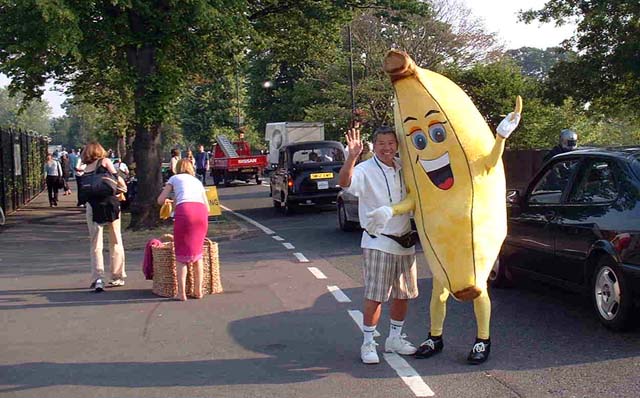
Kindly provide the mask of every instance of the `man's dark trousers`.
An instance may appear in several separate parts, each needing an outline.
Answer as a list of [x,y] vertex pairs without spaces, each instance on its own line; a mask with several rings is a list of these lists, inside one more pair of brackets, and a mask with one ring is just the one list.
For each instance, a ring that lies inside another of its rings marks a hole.
[[196,171],[196,175],[197,175],[200,180],[201,178],[202,183],[206,186],[206,174],[207,170],[205,169],[197,169]]

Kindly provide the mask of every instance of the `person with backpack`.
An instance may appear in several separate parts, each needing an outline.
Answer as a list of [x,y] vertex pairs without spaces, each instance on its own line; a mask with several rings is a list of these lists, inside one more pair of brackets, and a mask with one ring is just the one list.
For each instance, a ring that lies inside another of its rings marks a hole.
[[[120,203],[116,195],[117,191],[114,184],[113,189],[109,189],[109,182],[118,181],[117,171],[110,160],[106,157],[107,153],[99,143],[93,142],[86,145],[81,156],[86,167],[79,183],[79,197],[82,201],[86,201],[86,217],[91,245],[90,252],[91,267],[92,271],[90,288],[100,293],[105,289],[104,274],[103,243],[103,229],[108,226],[109,234],[111,276],[110,287],[124,286],[126,277],[125,266],[125,255],[121,232]],[[105,181],[104,185],[99,183]]]

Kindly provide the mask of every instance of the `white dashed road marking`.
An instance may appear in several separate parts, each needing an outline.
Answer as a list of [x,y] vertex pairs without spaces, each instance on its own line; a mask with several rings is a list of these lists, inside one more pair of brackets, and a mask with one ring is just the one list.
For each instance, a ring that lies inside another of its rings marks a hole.
[[431,389],[423,380],[420,376],[405,360],[395,353],[384,353],[383,355],[388,364],[393,368],[403,381],[412,391],[416,397],[431,397],[435,395]]
[[275,232],[267,227],[250,218],[243,215],[232,210],[225,206],[221,205],[220,206],[221,208],[233,214],[251,224],[257,227],[262,230],[265,234],[271,235],[275,234]]
[[337,301],[342,303],[351,302],[351,299],[345,294],[336,286],[334,285],[329,285],[331,286],[327,286],[327,288],[333,295]]
[[[361,331],[363,331],[363,314],[361,311],[357,310],[348,310],[349,315],[350,315]],[[379,337],[380,333],[376,330],[375,329],[374,334],[375,337]]]
[[327,279],[326,275],[316,267],[308,267],[308,270],[318,279]]
[[[431,397],[435,395],[429,386],[424,381],[421,377],[405,360],[395,353],[384,353],[383,357],[388,364],[393,368],[405,384],[409,387],[416,397]],[[221,208],[235,215],[249,223],[257,227],[277,241],[285,241],[282,237],[275,235],[274,231],[252,219],[221,205]],[[344,304],[352,301],[338,286],[328,284],[327,289],[334,297],[339,302]],[[362,332],[363,326],[363,315],[361,311],[357,310],[348,310],[348,313]],[[308,267],[309,271],[318,279],[327,279],[323,272],[315,267]],[[310,262],[302,253],[295,252],[294,255],[300,262]],[[285,242],[281,244],[286,248],[290,250],[295,248],[291,243]],[[375,330],[374,336],[379,337],[380,333]],[[269,186],[267,183],[262,186]]]

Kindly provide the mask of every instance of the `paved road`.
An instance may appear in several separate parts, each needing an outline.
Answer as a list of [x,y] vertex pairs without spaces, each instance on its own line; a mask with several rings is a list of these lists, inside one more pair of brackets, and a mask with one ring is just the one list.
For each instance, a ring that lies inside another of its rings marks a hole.
[[[334,211],[307,210],[287,218],[272,209],[267,186],[243,185],[219,189],[222,204],[261,225],[250,239],[222,242],[220,248],[225,293],[181,304],[150,295],[150,284],[139,271],[140,252],[128,252],[129,278],[125,287],[111,289],[100,295],[87,292],[86,238],[80,211],[59,208],[54,218],[48,208],[34,206],[24,218],[30,221],[0,235],[0,342],[0,397],[412,397],[430,390],[438,397],[539,397],[606,396],[637,397],[640,390],[640,331],[616,335],[601,328],[580,298],[533,284],[493,292],[492,357],[483,367],[469,367],[464,361],[476,333],[471,305],[451,302],[445,328],[445,352],[429,360],[406,359],[405,366],[392,357],[377,366],[363,366],[359,361],[361,334],[351,315],[360,309],[362,289],[359,273],[359,234],[337,231]],[[430,275],[421,268],[421,297],[412,304],[405,329],[411,341],[419,342],[426,334]],[[326,286],[336,286],[352,302],[339,302]],[[383,315],[378,342],[382,344],[387,333],[388,316]],[[21,261],[4,261],[20,253]]]

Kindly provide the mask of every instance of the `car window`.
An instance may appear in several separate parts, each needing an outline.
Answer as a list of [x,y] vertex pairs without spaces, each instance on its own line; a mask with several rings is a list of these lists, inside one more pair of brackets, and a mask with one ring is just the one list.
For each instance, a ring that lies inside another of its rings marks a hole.
[[534,204],[559,204],[561,201],[563,190],[569,185],[570,179],[573,174],[578,163],[578,160],[573,159],[571,160],[566,160],[555,163],[536,184],[529,197],[528,202]]
[[312,164],[316,163],[339,162],[344,161],[344,153],[340,148],[323,146],[312,148],[307,148],[295,150],[292,155],[292,160],[294,164]]
[[605,203],[615,200],[618,196],[618,190],[616,181],[614,176],[615,172],[615,166],[608,161],[600,160],[596,160],[588,164],[583,175],[570,196],[569,202],[574,203]]

